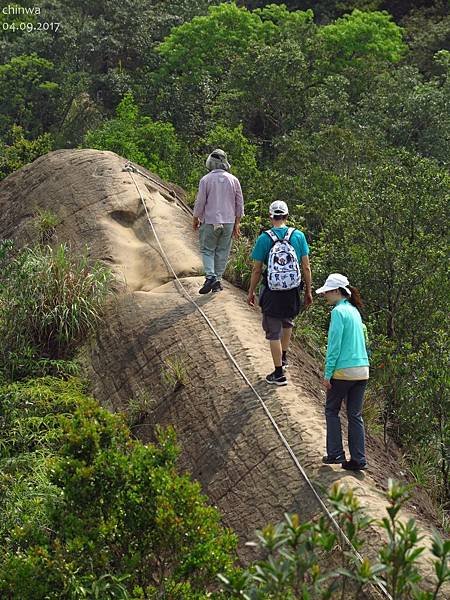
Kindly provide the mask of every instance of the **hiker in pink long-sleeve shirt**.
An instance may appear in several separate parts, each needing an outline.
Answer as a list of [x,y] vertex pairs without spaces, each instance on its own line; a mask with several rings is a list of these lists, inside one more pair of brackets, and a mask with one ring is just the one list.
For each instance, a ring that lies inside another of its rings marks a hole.
[[239,180],[229,172],[230,167],[226,153],[222,150],[216,149],[207,157],[206,166],[210,172],[200,180],[198,192],[194,207],[193,228],[199,231],[200,248],[206,279],[199,293],[218,292],[222,290],[221,280],[231,250],[232,238],[240,236],[240,220],[244,213],[242,192]]

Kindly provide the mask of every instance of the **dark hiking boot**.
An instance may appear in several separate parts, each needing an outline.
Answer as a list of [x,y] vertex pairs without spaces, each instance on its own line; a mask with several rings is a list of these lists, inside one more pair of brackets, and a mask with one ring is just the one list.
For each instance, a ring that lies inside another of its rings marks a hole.
[[343,462],[341,466],[342,466],[342,468],[346,470],[357,471],[364,470],[368,467],[366,463],[359,463],[352,459],[351,460]]
[[281,375],[277,376],[275,371],[273,371],[273,372],[268,375],[267,375],[265,379],[267,383],[272,384],[278,385],[279,386],[283,386],[287,385],[287,380],[285,376]]
[[211,290],[213,293],[217,293],[224,290],[223,289],[223,288],[220,280],[216,280],[212,286]]
[[200,289],[198,294],[206,294],[210,292],[217,281],[215,277],[207,277],[203,285]]
[[327,455],[322,458],[322,463],[327,464],[341,464],[345,462],[346,462],[345,454],[340,457],[331,457],[327,456]]
[[287,356],[284,356],[282,359],[282,368],[285,369],[289,367],[289,365],[288,361]]

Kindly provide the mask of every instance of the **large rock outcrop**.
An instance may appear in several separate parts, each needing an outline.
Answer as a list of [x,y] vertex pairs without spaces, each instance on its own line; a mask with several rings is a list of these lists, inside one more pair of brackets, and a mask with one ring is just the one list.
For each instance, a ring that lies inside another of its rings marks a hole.
[[[194,306],[180,293],[166,267],[130,174],[122,169],[127,161],[112,153],[89,150],[61,150],[45,155],[0,183],[0,238],[15,237],[20,244],[31,241],[30,220],[37,209],[51,209],[62,219],[57,228],[58,238],[81,250],[86,244],[92,257],[107,262],[116,273],[119,290],[109,308],[107,320],[95,340],[86,347],[87,369],[95,398],[112,410],[125,410],[131,401],[146,402],[150,412],[136,430],[144,440],[151,437],[154,423],[174,424],[182,450],[181,464],[199,480],[211,501],[221,509],[225,523],[235,529],[242,540],[240,555],[246,560],[250,552],[244,545],[255,529],[281,519],[284,512],[298,512],[306,520],[321,510],[258,401]],[[134,175],[147,203],[149,213],[169,259],[187,290],[194,296],[252,383],[261,395],[312,481],[326,487],[336,480],[357,487],[359,496],[373,516],[382,516],[385,504],[381,488],[390,474],[395,476],[395,466],[386,454],[369,440],[370,469],[361,475],[348,474],[335,467],[321,466],[325,434],[319,367],[299,348],[295,349],[287,387],[274,390],[262,381],[271,368],[270,354],[262,335],[259,312],[246,305],[244,292],[226,283],[224,293],[199,297],[201,265],[189,212],[176,195],[182,192],[153,177],[153,181]],[[163,378],[169,364],[181,364],[186,385],[176,389]],[[380,534],[375,530],[371,539],[375,545]],[[421,523],[424,533],[429,533],[427,524]]]

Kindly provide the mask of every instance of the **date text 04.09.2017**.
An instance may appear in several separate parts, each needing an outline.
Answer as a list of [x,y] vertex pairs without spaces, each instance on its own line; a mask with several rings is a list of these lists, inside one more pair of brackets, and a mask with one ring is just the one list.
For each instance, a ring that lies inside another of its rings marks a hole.
[[37,22],[35,23],[22,21],[24,22],[3,22],[1,25],[2,30],[5,31],[19,32],[22,31],[30,32],[35,31],[52,31],[57,32],[62,24],[58,22]]

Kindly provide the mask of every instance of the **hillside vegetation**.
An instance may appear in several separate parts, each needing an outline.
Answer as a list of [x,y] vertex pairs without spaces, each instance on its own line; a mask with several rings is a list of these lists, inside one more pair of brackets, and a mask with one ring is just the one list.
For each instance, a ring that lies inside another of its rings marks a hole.
[[[36,13],[33,1],[21,1],[0,12],[0,180],[52,149],[86,147],[113,151],[184,187],[193,201],[206,156],[215,146],[224,148],[243,187],[246,203],[242,237],[235,245],[227,277],[244,287],[249,283],[249,250],[261,226],[267,225],[267,205],[277,198],[288,202],[293,223],[304,230],[310,244],[315,287],[331,272],[343,272],[362,290],[371,347],[372,376],[365,412],[370,431],[401,446],[408,472],[440,508],[445,528],[450,508],[450,412],[448,322],[450,290],[448,272],[448,230],[450,131],[450,18],[445,0],[414,2],[372,0],[256,2],[221,2],[217,0],[101,0],[97,2],[49,0]],[[2,241],[0,293],[0,361],[2,450],[1,501],[5,518],[1,529],[0,590],[5,598],[69,597],[204,598],[217,586],[216,574],[222,571],[224,592],[251,598],[288,598],[294,570],[279,588],[264,588],[264,580],[232,569],[235,539],[218,525],[218,515],[206,507],[197,487],[186,479],[174,479],[186,518],[188,537],[199,519],[210,519],[211,529],[185,549],[176,537],[160,539],[174,524],[159,521],[158,504],[154,505],[155,530],[144,541],[153,552],[181,552],[180,560],[152,566],[142,582],[133,575],[141,558],[137,533],[124,527],[127,504],[148,502],[154,491],[142,490],[142,463],[165,485],[176,469],[176,449],[170,434],[161,434],[160,446],[141,447],[116,417],[106,415],[84,393],[73,358],[82,340],[101,323],[101,310],[108,293],[110,276],[104,268],[73,257],[64,245],[52,244],[53,215],[41,215],[35,233],[37,245],[20,252]],[[324,351],[328,312],[317,303],[298,319],[296,335],[320,358]],[[69,495],[95,484],[96,477],[111,477],[110,495],[125,486],[107,512],[87,494],[82,519]],[[428,597],[411,591],[411,571],[395,598]],[[277,531],[284,544],[296,529],[289,521]],[[449,549],[436,543],[436,557],[444,566]],[[117,546],[116,531],[129,534],[127,549]],[[175,519],[179,509],[164,504],[169,488],[163,494],[164,510]],[[310,584],[315,558],[308,567],[306,579]],[[403,502],[403,490],[391,502]],[[79,548],[91,548],[82,560]],[[443,566],[437,579],[449,577]]]
[[[450,580],[450,543],[434,533],[432,545],[433,577],[424,581],[416,561],[424,551],[414,519],[402,524],[399,512],[409,496],[407,489],[389,481],[387,515],[380,523],[387,537],[374,562],[356,560],[353,553],[342,549],[339,537],[325,516],[302,522],[297,515],[285,515],[285,521],[258,532],[256,544],[264,558],[242,570],[237,565],[236,536],[220,524],[220,514],[200,492],[200,485],[178,471],[178,450],[172,428],[155,430],[156,444],[143,444],[132,433],[147,413],[150,396],[144,393],[128,403],[126,414],[111,414],[87,394],[86,385],[77,376],[79,368],[74,356],[82,340],[102,323],[104,303],[111,292],[109,272],[100,265],[75,257],[67,247],[37,245],[16,250],[10,242],[1,246],[3,279],[0,288],[0,324],[5,342],[0,359],[0,561],[0,597],[15,600],[107,598],[125,600],[183,600],[230,599],[361,598],[383,576],[388,590],[397,599],[433,600]],[[344,491],[335,484],[328,497],[337,521],[355,548],[364,548],[364,532],[372,523],[352,490]],[[185,372],[182,364],[166,361],[162,374],[167,386],[167,398],[184,384]]]

